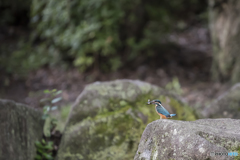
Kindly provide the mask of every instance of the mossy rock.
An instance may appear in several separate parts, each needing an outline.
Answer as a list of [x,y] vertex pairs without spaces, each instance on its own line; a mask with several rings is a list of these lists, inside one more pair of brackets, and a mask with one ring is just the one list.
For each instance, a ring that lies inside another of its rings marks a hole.
[[147,126],[142,135],[134,160],[168,160],[173,159],[196,160],[234,160],[232,159],[240,160],[239,156],[225,156],[215,155],[216,152],[220,153],[239,152],[240,144],[240,120],[237,120],[224,118],[222,119],[203,119],[189,122],[185,121],[167,120],[163,119],[161,120],[157,120],[147,125]]
[[25,105],[17,103],[7,100],[0,100],[0,130],[1,128],[0,135],[0,160],[33,160],[37,153],[36,151],[35,144],[36,140],[41,140],[42,136],[42,131],[44,122],[41,118],[41,113],[36,111],[29,107]]
[[201,111],[199,116],[211,118],[234,118],[238,119],[240,116],[240,83],[239,83],[235,85],[231,88],[231,89],[217,98],[214,102],[207,106],[202,106],[204,107]]
[[177,113],[178,116],[174,119],[187,120],[195,120],[196,117],[192,109],[182,102],[180,98],[169,92],[158,87],[141,81],[125,80],[115,80],[117,81],[105,82],[98,82],[88,85],[80,95],[72,109],[61,142],[57,157],[58,160],[66,160],[79,159],[90,160],[94,159],[103,160],[112,159],[117,160],[128,159],[132,159],[136,153],[138,144],[142,133],[147,124],[155,120],[159,119],[159,115],[156,113],[153,105],[146,105],[148,99],[160,99],[165,107],[172,113]]

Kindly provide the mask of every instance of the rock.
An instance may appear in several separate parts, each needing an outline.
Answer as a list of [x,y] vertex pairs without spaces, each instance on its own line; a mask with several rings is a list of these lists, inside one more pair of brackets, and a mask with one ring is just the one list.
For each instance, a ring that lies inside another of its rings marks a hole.
[[17,103],[7,100],[0,100],[0,130],[1,128],[0,135],[0,160],[33,160],[36,154],[35,141],[41,140],[42,134],[43,122],[41,119],[41,113],[40,113],[25,105]]
[[230,90],[222,95],[215,101],[211,104],[207,106],[203,109],[201,113],[202,117],[213,118],[239,118],[240,116],[240,83],[234,85]]
[[150,105],[151,106],[146,105],[148,99],[160,99],[165,107],[172,111],[170,113],[177,113],[178,115],[177,119],[188,120],[195,120],[196,118],[192,110],[187,106],[176,96],[156,86],[139,81],[127,80],[115,80],[117,81],[105,82],[97,82],[87,86],[77,99],[75,104],[72,109],[61,142],[57,157],[58,160],[73,160],[77,159],[82,160],[91,160],[96,159],[101,160],[112,159],[116,160],[129,159],[133,158],[137,149],[141,134],[148,123],[160,118],[157,114],[156,115],[154,106]]
[[[157,120],[147,125],[147,126],[142,135],[134,160],[166,160],[173,159],[182,160],[180,159],[187,160],[191,159],[196,160],[205,160],[216,159],[221,160],[233,159],[233,157],[227,156],[210,156],[210,152],[222,152],[226,153],[236,151],[240,154],[240,120],[228,119],[203,119],[195,121],[185,121],[167,120],[163,119],[161,120]],[[239,159],[240,157],[234,157]]]

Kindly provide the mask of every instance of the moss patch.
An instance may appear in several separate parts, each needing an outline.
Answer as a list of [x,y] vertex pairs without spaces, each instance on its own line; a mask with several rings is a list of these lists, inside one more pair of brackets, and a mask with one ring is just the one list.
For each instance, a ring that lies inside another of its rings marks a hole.
[[128,159],[132,159],[136,152],[142,134],[147,124],[151,122],[159,119],[159,115],[156,113],[154,105],[146,105],[148,99],[159,99],[170,106],[174,113],[179,115],[174,119],[187,120],[195,120],[196,117],[191,109],[183,103],[167,93],[163,90],[157,87],[144,82],[123,80],[124,81],[116,81],[104,83],[96,83],[89,86],[83,92],[83,93],[78,100],[78,104],[76,104],[72,110],[71,116],[67,125],[58,154],[58,159],[61,160],[78,158],[87,160],[94,159],[102,160],[111,159],[117,160]]

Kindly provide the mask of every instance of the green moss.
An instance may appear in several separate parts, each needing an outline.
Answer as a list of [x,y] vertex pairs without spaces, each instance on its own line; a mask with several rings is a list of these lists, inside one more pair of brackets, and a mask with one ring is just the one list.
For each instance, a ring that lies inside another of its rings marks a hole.
[[[174,119],[187,120],[196,120],[195,115],[189,107],[177,100],[169,96],[162,94],[162,96],[156,96],[159,91],[163,91],[160,88],[154,89],[151,85],[140,82],[138,84],[143,83],[138,86],[134,85],[128,81],[127,83],[117,83],[105,85],[99,85],[95,84],[87,88],[90,92],[92,98],[92,93],[97,91],[97,100],[93,101],[88,99],[88,104],[83,105],[83,102],[87,99],[82,99],[77,109],[73,109],[73,114],[77,111],[80,113],[71,118],[62,141],[64,141],[64,147],[60,147],[59,153],[58,157],[64,157],[58,159],[63,159],[71,154],[73,158],[75,153],[80,153],[86,160],[91,159],[97,159],[101,160],[110,159],[132,159],[136,153],[141,136],[147,124],[159,119],[159,115],[156,113],[154,105],[147,105],[148,99],[158,99],[167,104],[173,109],[174,113],[179,115]],[[76,121],[79,116],[85,116],[80,120]],[[107,93],[108,97],[103,96],[103,91]],[[89,108],[92,108],[92,114],[88,113]],[[73,126],[71,122],[75,121]],[[66,155],[64,153],[66,152],[70,152]],[[69,151],[65,150],[69,147]],[[96,103],[99,106],[95,107]]]
[[[90,148],[95,147],[97,150],[100,146],[96,145],[101,141],[101,147],[116,146],[122,147],[124,143],[132,141],[133,143],[138,144],[141,134],[144,130],[147,124],[155,120],[159,119],[159,115],[155,113],[155,109],[153,105],[146,105],[147,99],[149,98],[153,99],[151,95],[146,95],[139,97],[136,104],[134,104],[131,102],[124,101],[124,103],[120,100],[115,99],[110,100],[110,104],[118,104],[119,106],[115,108],[115,110],[111,112],[107,111],[99,113],[96,117],[93,118],[93,121],[98,121],[102,119],[104,122],[94,128],[95,132],[91,135],[97,135],[101,137],[113,137],[106,140],[112,143],[108,143],[103,146],[104,142],[101,138],[96,140],[91,143]],[[186,120],[195,120],[195,116],[191,109],[187,106],[182,104],[176,100],[170,98],[171,100],[169,104],[176,112],[179,116],[175,119]],[[147,123],[144,123],[141,117],[139,117],[137,113],[141,113],[148,117]],[[131,155],[134,156],[135,152],[132,152]],[[170,97],[164,97],[163,100],[164,100]],[[133,151],[138,149],[133,147]],[[125,157],[131,157],[129,154]],[[105,118],[107,123],[103,119]],[[163,98],[158,98],[161,99]]]
[[236,150],[238,154],[238,156],[234,157],[234,160],[240,160],[240,148],[239,146]]
[[[98,115],[97,117],[88,119],[87,122],[79,123],[79,127],[83,128],[82,129],[80,135],[81,136],[86,136],[85,134],[86,132],[89,136],[81,140],[81,143],[78,143],[77,146],[71,146],[70,150],[73,152],[77,152],[76,150],[84,151],[86,146],[88,146],[89,152],[84,152],[89,154],[83,154],[84,157],[89,157],[86,159],[92,159],[96,154],[105,155],[112,151],[111,148],[116,149],[116,153],[121,154],[123,159],[133,157],[135,153],[137,145],[135,145],[140,139],[139,133],[143,131],[144,127],[140,127],[144,125],[138,121],[134,120],[134,117],[126,113],[126,106],[116,114],[109,113],[109,114],[105,113],[105,115]],[[73,141],[80,141],[75,137],[71,137]],[[107,149],[105,154],[103,154],[103,149]],[[130,152],[129,153],[129,149],[134,151]],[[107,118],[107,123],[106,121]]]
[[[215,145],[218,145],[220,148],[220,146],[225,148],[230,152],[236,152],[240,153],[240,146],[239,148],[240,144],[238,142],[233,139],[228,139],[219,137],[212,135],[210,135],[204,132],[200,132],[199,135],[207,140],[211,143]],[[240,156],[235,156],[237,157],[233,157],[235,158],[233,159],[240,160]]]
[[172,98],[170,98],[170,103],[169,103],[176,112],[178,121],[179,120],[182,120],[193,121],[197,119],[197,117],[193,110],[193,109],[188,106],[184,104],[182,104],[178,101]]

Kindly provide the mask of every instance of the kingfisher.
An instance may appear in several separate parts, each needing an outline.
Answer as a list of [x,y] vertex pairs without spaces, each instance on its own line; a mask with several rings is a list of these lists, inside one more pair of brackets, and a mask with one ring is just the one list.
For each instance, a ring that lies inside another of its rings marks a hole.
[[161,101],[159,100],[152,100],[151,102],[149,99],[147,104],[149,105],[150,104],[155,104],[155,108],[158,115],[159,114],[160,115],[160,119],[164,119],[173,118],[171,117],[176,116],[176,114],[170,114],[162,105]]

